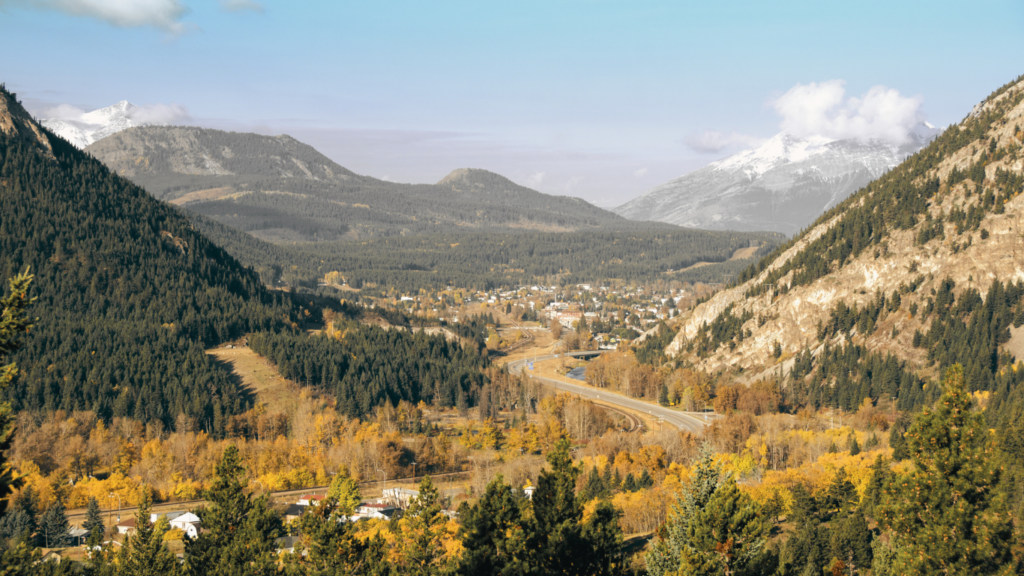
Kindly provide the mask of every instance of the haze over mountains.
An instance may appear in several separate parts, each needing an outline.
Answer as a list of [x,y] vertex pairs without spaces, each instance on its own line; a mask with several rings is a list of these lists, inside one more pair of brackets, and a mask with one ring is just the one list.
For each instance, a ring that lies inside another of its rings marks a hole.
[[767,230],[793,234],[807,226],[819,216],[927,144],[939,132],[928,124],[921,124],[902,145],[880,140],[862,141],[855,139],[833,140],[821,137],[799,138],[783,131],[756,148],[746,150],[658,186],[612,211],[634,220],[654,220],[689,227],[720,230]]
[[290,137],[238,133],[193,127],[149,127],[130,128],[89,146],[86,150],[123,176],[146,188],[151,194],[269,241],[317,241],[465,230],[573,231],[602,228],[649,229],[652,225],[633,222],[577,198],[547,195],[518,185],[499,175],[478,169],[457,169],[435,185],[395,183],[355,174],[309,146]]

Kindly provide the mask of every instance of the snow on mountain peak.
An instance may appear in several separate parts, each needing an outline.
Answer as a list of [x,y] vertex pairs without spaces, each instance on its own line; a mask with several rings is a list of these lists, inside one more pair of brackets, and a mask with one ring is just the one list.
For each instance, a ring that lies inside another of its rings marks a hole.
[[41,124],[79,148],[83,148],[105,137],[131,127],[161,124],[154,122],[150,122],[138,119],[136,114],[142,109],[124,99],[114,105],[84,113],[61,118],[45,118],[40,120]]
[[824,146],[835,140],[818,136],[807,138],[798,138],[786,132],[781,132],[758,147],[740,152],[720,161],[713,162],[710,166],[717,170],[736,172],[742,171],[750,178],[757,178],[780,164],[800,162],[825,151]]

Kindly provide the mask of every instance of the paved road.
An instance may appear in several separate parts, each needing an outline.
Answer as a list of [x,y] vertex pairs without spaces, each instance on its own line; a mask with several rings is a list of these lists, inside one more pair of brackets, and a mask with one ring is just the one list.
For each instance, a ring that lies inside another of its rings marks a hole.
[[[660,418],[666,423],[697,434],[703,433],[704,427],[712,422],[718,415],[711,414],[687,413],[674,410],[659,405],[651,404],[614,393],[606,392],[589,387],[533,375],[526,369],[526,364],[531,361],[539,361],[557,358],[564,355],[548,355],[515,361],[508,364],[509,369],[514,373],[524,371],[532,378],[547,386],[638,412]],[[605,351],[574,352],[566,355],[575,357],[596,355]]]

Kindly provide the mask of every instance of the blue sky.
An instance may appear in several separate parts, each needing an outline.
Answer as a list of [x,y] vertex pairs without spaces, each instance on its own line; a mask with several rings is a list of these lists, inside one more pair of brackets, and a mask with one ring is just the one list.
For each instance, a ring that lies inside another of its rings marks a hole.
[[576,195],[605,206],[619,204],[660,183],[775,134],[801,110],[803,99],[781,112],[777,102],[799,85],[838,88],[845,107],[877,85],[887,87],[892,101],[913,106],[913,113],[939,126],[961,120],[978,100],[1024,71],[1024,4],[1018,0],[839,2],[581,0],[288,2],[241,0],[0,0],[0,78],[38,115],[62,103],[89,110],[125,99],[141,105],[178,105],[188,112],[173,121],[235,130],[292,134],[358,173],[405,182],[434,182],[460,166],[490,169],[545,192]]

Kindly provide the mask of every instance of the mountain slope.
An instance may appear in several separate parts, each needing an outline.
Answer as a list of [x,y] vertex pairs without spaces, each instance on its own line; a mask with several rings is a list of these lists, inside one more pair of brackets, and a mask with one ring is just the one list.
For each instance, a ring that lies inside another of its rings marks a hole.
[[634,220],[653,220],[702,229],[768,230],[792,234],[804,228],[822,214],[918,150],[934,136],[935,131],[925,125],[907,143],[899,146],[877,141],[802,139],[782,132],[757,148],[741,152],[654,188],[614,210],[618,214]]
[[683,317],[679,332],[665,353],[709,371],[732,371],[748,382],[783,375],[789,392],[800,403],[856,408],[863,397],[897,396],[902,409],[922,404],[937,391],[924,389],[920,377],[936,378],[952,362],[963,362],[971,390],[1007,391],[1024,375],[1024,371],[1005,370],[1013,361],[1008,351],[1019,344],[1009,329],[1024,323],[1024,159],[1023,147],[1024,83],[1017,79],[980,104],[960,125],[949,128],[927,147],[820,218],[810,229],[745,273],[737,285],[719,293]]
[[256,329],[281,329],[293,314],[290,302],[266,292],[256,276],[199,233],[179,210],[153,199],[144,190],[113,174],[96,160],[36,125],[10,93],[0,88],[0,127],[4,127],[0,136],[0,277],[6,278],[28,267],[36,277],[32,292],[40,298],[31,313],[41,318],[14,359],[22,372],[6,393],[16,408],[32,410],[92,410],[105,419],[123,416],[170,425],[180,413],[192,418],[197,425],[212,431],[222,430],[224,416],[246,410],[252,401],[204,352],[205,347]]
[[79,149],[83,148],[97,141],[130,127],[152,125],[152,123],[143,121],[137,118],[138,107],[125,100],[111,106],[86,113],[74,119],[65,119],[49,118],[40,120],[40,124],[55,134],[63,138]]
[[640,229],[645,227],[575,198],[546,195],[517,185],[498,175],[481,170],[457,170],[435,185],[400,184],[359,176],[333,162],[311,147],[286,136],[266,136],[187,127],[148,127],[125,130],[90,146],[86,150],[114,170],[142,186],[156,196],[268,241],[294,241],[354,239],[405,234],[443,233],[458,230],[497,231],[533,230],[568,231],[604,228]]

